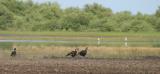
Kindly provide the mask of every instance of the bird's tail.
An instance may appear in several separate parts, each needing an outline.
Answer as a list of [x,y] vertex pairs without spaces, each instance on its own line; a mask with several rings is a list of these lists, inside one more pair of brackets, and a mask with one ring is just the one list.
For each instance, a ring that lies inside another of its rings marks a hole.
[[65,56],[69,56],[70,54],[69,53]]

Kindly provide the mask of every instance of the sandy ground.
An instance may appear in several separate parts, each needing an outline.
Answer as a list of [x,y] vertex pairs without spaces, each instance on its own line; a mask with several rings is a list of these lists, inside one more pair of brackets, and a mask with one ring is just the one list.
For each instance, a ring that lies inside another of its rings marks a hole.
[[0,62],[0,74],[160,74],[160,59],[147,59],[133,60],[107,59],[87,59],[83,58],[79,59],[75,58],[64,58],[46,59],[21,59],[12,58],[8,59],[1,59]]

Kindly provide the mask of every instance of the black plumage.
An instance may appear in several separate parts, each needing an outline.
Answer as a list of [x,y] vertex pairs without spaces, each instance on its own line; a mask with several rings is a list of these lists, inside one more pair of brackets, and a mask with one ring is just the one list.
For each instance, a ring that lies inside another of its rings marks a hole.
[[74,57],[78,54],[77,53],[78,48],[77,48],[73,51],[69,52],[66,56],[69,56]]
[[81,56],[85,57],[87,53],[88,47],[86,47],[85,50],[80,51],[78,54]]
[[16,49],[15,47],[12,51],[10,56],[16,56]]

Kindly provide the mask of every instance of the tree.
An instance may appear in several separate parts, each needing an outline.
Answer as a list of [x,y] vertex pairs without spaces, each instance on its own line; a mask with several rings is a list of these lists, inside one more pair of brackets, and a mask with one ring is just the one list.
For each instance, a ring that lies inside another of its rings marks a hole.
[[138,20],[133,20],[128,28],[129,31],[136,32],[141,32],[154,31],[153,27],[148,23],[144,21]]
[[6,6],[0,4],[0,9],[1,7],[0,12],[0,29],[3,30],[7,30],[7,28],[9,28],[12,24],[13,20],[12,22],[13,18],[13,14],[14,15]]
[[155,16],[159,18],[160,18],[160,5],[156,11]]
[[111,9],[110,8],[106,8],[99,4],[95,3],[91,4],[89,4],[85,5],[84,9],[87,13],[91,13],[94,17],[94,15],[100,18],[107,17],[111,16],[113,14]]
[[86,4],[83,8],[75,7],[71,7],[63,9],[61,8],[59,4],[55,2],[41,3],[35,3],[31,0],[0,0],[0,30],[13,31],[61,31],[65,30],[66,31],[87,31],[106,32],[128,32],[130,31],[135,32],[154,31],[160,31],[160,6],[157,10],[155,14],[151,15],[149,15],[143,14],[139,12],[135,15],[128,11],[124,11],[115,13],[113,13],[111,9],[103,6],[100,4],[95,3],[91,4]]
[[69,30],[78,31],[85,30],[85,27],[87,27],[89,23],[89,19],[90,20],[88,16],[89,15],[85,13],[76,8],[68,8],[64,11],[65,13],[64,17],[63,15],[63,21],[65,22],[62,23],[64,27],[65,30]]
[[159,33],[160,31],[160,18],[157,18],[156,22],[155,23],[155,28]]
[[155,14],[156,18],[156,20],[155,27],[158,32],[160,31],[160,6],[159,6]]

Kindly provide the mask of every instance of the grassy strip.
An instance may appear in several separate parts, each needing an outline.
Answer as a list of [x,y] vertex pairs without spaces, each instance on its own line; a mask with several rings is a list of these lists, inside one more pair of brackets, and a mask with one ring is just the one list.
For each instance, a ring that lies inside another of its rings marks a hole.
[[[80,47],[80,50],[78,51],[85,49],[85,47],[88,47],[89,48],[88,53],[86,57],[91,58],[112,58],[110,59],[114,58],[127,59],[134,59],[146,57],[150,56],[155,57],[160,57],[160,48],[142,47],[108,47],[102,46],[98,47],[94,46],[78,46],[79,49]],[[19,46],[16,45],[12,46],[17,48],[17,50],[18,56],[22,56],[28,58],[49,58],[62,57],[66,57],[65,55],[69,52],[75,49],[77,47],[64,46],[35,46],[25,45],[27,46]],[[10,50],[5,50],[5,52],[6,54],[10,54]],[[77,57],[79,57],[78,55]]]
[[[10,48],[14,45],[21,46],[28,46],[26,45],[33,46],[74,46],[72,47],[79,46],[100,46],[115,47],[125,47],[125,42],[101,42],[101,44],[99,44],[95,41],[72,41],[70,42],[13,42],[15,43],[9,42],[0,42],[0,48]],[[160,42],[128,42],[128,46],[131,47],[160,47]]]
[[7,34],[22,35],[35,35],[50,36],[155,36],[153,37],[158,36],[160,36],[160,33],[158,32],[141,32],[137,33],[133,32],[126,32],[128,33],[122,32],[30,32],[32,31],[21,32],[17,31],[19,32],[15,31],[17,32],[11,31],[0,31],[0,34]]
[[[107,46],[112,47],[125,47],[125,42],[123,41],[110,41],[102,40],[100,44],[98,44],[97,40],[83,40],[79,39],[81,40],[67,40],[63,41],[47,42],[0,42],[0,48],[10,48],[14,45],[21,46],[28,46],[26,45],[31,46],[74,46],[72,47],[77,46],[105,46],[109,47]],[[141,42],[133,41],[129,41],[127,42],[129,47],[160,47],[160,42],[154,41],[147,41],[149,42],[144,41],[143,43],[143,41]],[[52,40],[47,40],[50,41]]]

